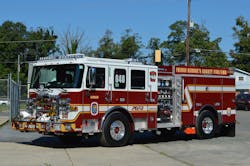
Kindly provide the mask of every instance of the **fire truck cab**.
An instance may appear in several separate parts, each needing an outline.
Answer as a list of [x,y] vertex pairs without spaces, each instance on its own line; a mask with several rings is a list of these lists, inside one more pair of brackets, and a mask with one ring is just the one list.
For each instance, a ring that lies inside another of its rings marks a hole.
[[229,69],[207,68],[179,66],[161,66],[145,65],[139,62],[135,62],[131,60],[120,60],[89,57],[79,54],[65,56],[40,58],[40,60],[30,65],[29,76],[29,96],[27,102],[27,109],[21,111],[12,122],[12,128],[22,131],[34,131],[46,134],[51,134],[61,136],[79,136],[99,134],[101,143],[106,146],[122,146],[127,144],[131,139],[134,132],[153,130],[163,134],[181,130],[189,134],[195,134],[200,138],[210,138],[214,136],[217,131],[226,133],[234,137],[235,133],[235,90],[234,79],[229,76]]

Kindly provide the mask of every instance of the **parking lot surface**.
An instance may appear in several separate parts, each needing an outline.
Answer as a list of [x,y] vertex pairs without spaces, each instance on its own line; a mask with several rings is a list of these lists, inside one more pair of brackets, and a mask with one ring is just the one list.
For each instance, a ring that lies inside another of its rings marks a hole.
[[199,140],[194,137],[188,137],[180,134],[170,138],[161,138],[154,135],[150,132],[138,133],[135,136],[134,143],[125,147],[113,148],[101,147],[96,137],[85,140],[77,144],[63,144],[57,137],[41,135],[37,133],[20,133],[22,132],[12,130],[9,123],[0,128],[0,165],[52,165],[71,165],[75,166],[80,165],[96,165],[113,166],[122,165],[135,166],[180,165],[221,165],[244,165],[248,166],[250,162],[250,132],[249,128],[250,124],[250,111],[237,111],[237,118],[236,137],[218,137],[211,139],[203,140]]

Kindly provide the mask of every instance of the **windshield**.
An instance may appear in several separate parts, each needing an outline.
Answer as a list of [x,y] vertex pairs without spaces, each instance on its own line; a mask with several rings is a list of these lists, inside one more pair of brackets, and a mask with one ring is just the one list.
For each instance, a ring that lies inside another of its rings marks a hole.
[[83,74],[84,66],[79,64],[66,64],[61,65],[57,65],[39,66],[34,66],[31,81],[31,88],[38,88],[42,85],[45,88],[79,88],[81,87]]

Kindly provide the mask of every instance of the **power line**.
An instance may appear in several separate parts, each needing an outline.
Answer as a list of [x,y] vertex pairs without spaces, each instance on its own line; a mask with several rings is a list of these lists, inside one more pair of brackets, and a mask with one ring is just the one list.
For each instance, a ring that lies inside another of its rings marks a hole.
[[[17,62],[5,61],[7,62],[0,62],[0,64],[17,64],[19,62],[15,61]],[[27,63],[27,64],[31,62],[35,62],[33,61],[22,61],[19,63],[23,64]]]
[[190,12],[191,0],[188,0],[188,9],[187,24],[187,29],[186,34],[187,32],[186,41],[186,66],[189,66],[190,60],[190,44],[189,46],[190,42]]
[[37,43],[50,42],[54,42],[57,40],[53,39],[54,40],[50,39],[52,40],[30,40],[16,41],[0,41],[0,44],[4,44],[17,43]]
[[18,62],[16,62],[0,62],[0,64],[14,64]]
[[198,53],[203,51],[208,52],[224,53],[228,54],[231,55],[229,54],[242,55],[249,55],[250,57],[250,53],[249,52],[243,53],[229,52],[218,50],[203,49],[196,48],[191,50],[194,50],[192,51],[198,52]]

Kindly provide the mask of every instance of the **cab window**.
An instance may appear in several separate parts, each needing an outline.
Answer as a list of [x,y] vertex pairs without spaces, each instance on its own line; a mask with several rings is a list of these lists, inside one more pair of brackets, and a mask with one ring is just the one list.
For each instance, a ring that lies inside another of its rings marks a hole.
[[125,89],[126,85],[126,70],[124,69],[115,69],[114,72],[114,85],[115,89]]
[[[96,67],[96,81],[95,86],[94,84],[91,88],[105,88],[105,68],[100,68]],[[89,88],[90,88],[89,80],[88,81],[89,75],[89,71],[91,67],[88,67],[88,71],[86,81],[86,87]]]
[[138,89],[142,90],[145,89],[145,71],[143,70],[131,70],[131,89]]

